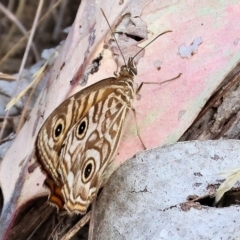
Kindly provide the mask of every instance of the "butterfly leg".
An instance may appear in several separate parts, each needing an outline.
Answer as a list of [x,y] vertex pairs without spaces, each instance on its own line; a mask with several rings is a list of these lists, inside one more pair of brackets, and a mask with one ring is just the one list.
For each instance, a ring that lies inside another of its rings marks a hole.
[[145,145],[146,144],[144,144],[139,132],[139,129],[136,117],[136,110],[133,108],[130,109],[133,111],[136,127],[137,133],[137,134],[140,141],[145,151],[147,149]]
[[136,91],[136,95],[137,94],[139,93],[141,89],[144,84],[156,84],[161,85],[168,82],[175,80],[181,76],[182,74],[181,72],[179,75],[171,79],[169,79],[160,83],[156,82],[142,82],[139,86]]
[[[136,95],[138,95],[141,89],[144,84],[156,84],[160,85],[174,80],[180,77],[182,74],[180,73],[177,77],[170,79],[160,83],[154,82],[142,82],[139,86],[136,91]],[[131,108],[133,112],[136,126],[137,134],[142,145],[145,150],[146,150],[146,148],[145,144],[144,144],[139,132],[139,129],[136,116],[136,110],[133,108]]]

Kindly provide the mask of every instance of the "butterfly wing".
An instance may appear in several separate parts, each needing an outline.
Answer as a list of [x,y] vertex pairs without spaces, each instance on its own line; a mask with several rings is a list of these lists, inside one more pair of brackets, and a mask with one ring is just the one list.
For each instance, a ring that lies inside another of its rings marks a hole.
[[[122,124],[117,121],[122,121],[126,114],[127,108],[131,107],[133,96],[133,91],[129,89],[129,85],[125,79],[119,81],[115,78],[110,78],[101,81],[77,93],[65,101],[57,108],[52,113],[45,122],[39,132],[36,142],[36,155],[38,160],[41,164],[43,169],[47,174],[45,183],[50,189],[50,193],[49,201],[57,205],[62,209],[65,202],[71,201],[76,198],[72,196],[74,191],[75,196],[78,191],[82,191],[79,186],[80,183],[76,183],[76,179],[81,179],[83,175],[79,175],[82,170],[78,164],[87,161],[92,152],[94,160],[100,157],[94,152],[87,149],[101,148],[101,161],[108,162],[111,160],[116,150],[122,130]],[[86,136],[92,133],[91,138],[81,138],[77,137],[78,126],[85,118],[87,129]],[[86,190],[87,189],[94,189],[89,186],[83,191],[82,196],[95,195]],[[98,169],[104,170],[106,165],[98,165]],[[95,179],[94,181],[98,182],[98,177],[94,175],[91,179]],[[76,153],[71,152],[75,146]],[[115,128],[109,128],[112,123]],[[75,188],[72,189],[73,184],[77,184]],[[84,200],[88,205],[90,200]],[[104,132],[105,138],[100,136]],[[98,139],[94,142],[94,135]],[[112,146],[107,146],[110,142]],[[96,189],[97,184],[93,184]],[[104,155],[108,152],[108,156]],[[100,134],[97,137],[96,133]],[[118,134],[114,133],[116,130]],[[64,192],[64,198],[62,195]]]

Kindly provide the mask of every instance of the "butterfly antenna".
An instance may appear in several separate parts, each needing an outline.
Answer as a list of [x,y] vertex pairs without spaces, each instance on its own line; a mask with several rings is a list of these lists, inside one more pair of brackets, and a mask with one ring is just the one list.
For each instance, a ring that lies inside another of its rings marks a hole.
[[167,33],[172,32],[172,30],[168,30],[160,34],[152,40],[146,45],[138,52],[137,51],[136,55],[134,55],[133,59],[140,53],[148,46],[159,37]]
[[105,19],[108,25],[111,32],[111,34],[116,42],[117,45],[121,54],[125,65],[127,66],[124,56],[122,52],[118,43],[117,39],[116,39],[112,29],[111,28],[109,21],[108,21],[106,16],[102,8],[100,8]]

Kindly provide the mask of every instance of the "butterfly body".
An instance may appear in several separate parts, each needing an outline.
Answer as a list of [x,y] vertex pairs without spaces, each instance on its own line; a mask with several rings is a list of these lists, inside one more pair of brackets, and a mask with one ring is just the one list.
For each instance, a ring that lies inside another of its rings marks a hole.
[[118,77],[107,78],[92,85],[75,94],[63,102],[60,106],[55,109],[45,122],[39,132],[36,143],[36,156],[47,176],[45,182],[46,186],[50,189],[49,201],[61,210],[67,210],[70,214],[75,213],[85,213],[89,205],[99,189],[103,180],[103,176],[105,171],[113,159],[120,141],[122,135],[124,122],[128,112],[132,107],[136,92],[134,85],[134,76],[138,73],[132,58],[129,58],[127,65],[122,66]]

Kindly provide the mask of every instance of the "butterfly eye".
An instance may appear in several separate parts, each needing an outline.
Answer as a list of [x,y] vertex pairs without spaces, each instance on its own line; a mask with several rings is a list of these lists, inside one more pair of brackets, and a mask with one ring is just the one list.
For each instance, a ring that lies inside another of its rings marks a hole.
[[85,163],[83,168],[82,179],[83,183],[85,183],[89,181],[92,177],[95,170],[95,163],[93,159],[92,158],[90,159]]
[[53,138],[56,140],[58,140],[59,136],[60,137],[64,130],[64,122],[62,118],[59,118],[56,122],[54,128],[53,134]]
[[78,125],[77,132],[77,137],[79,138],[83,138],[85,135],[87,128],[88,122],[86,116],[85,118],[81,120],[80,124]]

